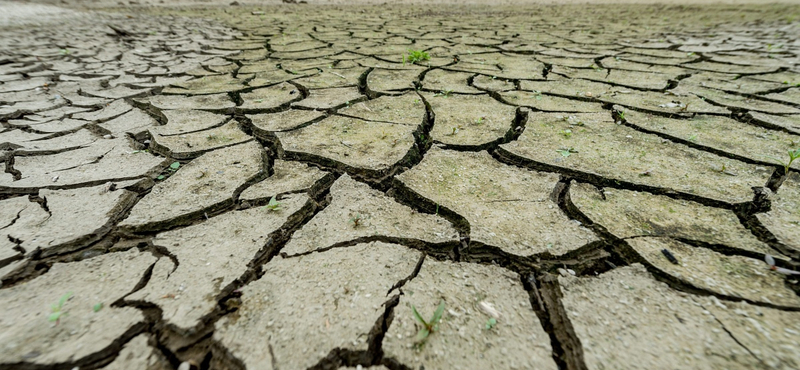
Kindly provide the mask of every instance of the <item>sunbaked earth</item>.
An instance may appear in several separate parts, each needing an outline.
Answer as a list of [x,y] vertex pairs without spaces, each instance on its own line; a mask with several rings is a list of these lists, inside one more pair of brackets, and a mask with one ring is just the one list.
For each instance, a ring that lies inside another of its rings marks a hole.
[[789,4],[648,5],[644,4],[570,5],[435,5],[406,2],[380,5],[261,4],[185,1],[173,8],[152,0],[113,2],[47,1],[50,5],[0,2],[0,272],[0,369],[800,369],[800,281],[800,201],[800,159],[789,166],[789,152],[800,146],[800,6]]

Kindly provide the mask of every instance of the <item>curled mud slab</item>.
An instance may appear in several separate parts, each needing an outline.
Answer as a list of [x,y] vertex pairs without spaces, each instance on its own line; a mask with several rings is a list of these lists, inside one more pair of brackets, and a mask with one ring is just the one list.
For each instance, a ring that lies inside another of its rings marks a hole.
[[[147,0],[119,3],[62,1],[82,9],[68,10],[17,2],[0,8],[0,240],[0,369],[181,369],[469,369],[800,368],[800,274],[798,161],[788,165],[788,153],[800,146],[800,82],[797,7],[792,5],[613,5],[492,6],[383,4],[379,6],[262,5],[186,0],[176,9]],[[443,301],[440,319],[430,319]],[[419,331],[431,328],[423,343]]]

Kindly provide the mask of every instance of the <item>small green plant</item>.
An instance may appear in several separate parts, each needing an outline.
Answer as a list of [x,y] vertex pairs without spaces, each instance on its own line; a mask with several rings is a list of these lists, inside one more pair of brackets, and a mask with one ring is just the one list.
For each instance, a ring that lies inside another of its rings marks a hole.
[[353,226],[353,228],[357,228],[363,224],[364,216],[362,216],[362,215],[358,213],[350,217],[349,221]]
[[70,54],[70,51],[67,49],[60,49],[59,51],[59,55],[66,55]]
[[51,310],[52,308],[52,313],[48,317],[49,322],[54,322],[58,325],[61,317],[67,314],[63,309],[64,304],[72,297],[73,292],[68,292],[61,297],[58,303],[52,305]]
[[423,326],[418,332],[416,338],[416,345],[419,349],[423,346],[430,334],[437,331],[445,308],[445,302],[442,300],[429,321],[425,321],[416,308],[412,304],[412,310],[415,320]]
[[792,150],[788,150],[789,159],[788,162],[784,162],[784,161],[778,158],[770,156],[765,156],[768,158],[783,166],[784,166],[784,175],[788,175],[790,167],[794,160],[800,158],[800,148]]
[[485,121],[485,117],[481,117],[476,120],[475,120],[474,124],[476,125],[480,125],[484,123]]
[[93,307],[93,312],[99,312],[103,307],[103,303],[102,302],[95,304]]
[[180,166],[180,162],[173,162],[167,169],[167,174],[165,175],[159,175],[156,180],[163,180],[167,177],[171,175],[178,170]]
[[279,211],[281,208],[281,204],[283,203],[276,201],[276,196],[272,196],[268,203],[264,208],[268,210],[269,211]]
[[568,129],[566,129],[561,131],[562,136],[563,136],[568,139],[571,138],[572,134],[572,130]]
[[439,97],[439,96],[447,98],[448,97],[449,97],[453,90],[452,89],[448,89],[446,90],[442,90],[438,93],[434,94],[435,97]]
[[426,61],[430,59],[430,55],[426,52],[421,50],[415,50],[409,49],[407,53],[403,55],[403,64],[410,63],[415,63],[419,61]]
[[485,329],[487,330],[491,330],[492,328],[496,326],[497,322],[498,321],[494,318],[489,318],[486,323],[485,325]]
[[578,151],[571,147],[567,147],[569,148],[560,148],[556,150],[558,153],[562,155],[562,157],[568,157],[572,154],[574,153],[578,153]]
[[625,115],[624,111],[618,111],[618,122],[622,122],[625,121]]

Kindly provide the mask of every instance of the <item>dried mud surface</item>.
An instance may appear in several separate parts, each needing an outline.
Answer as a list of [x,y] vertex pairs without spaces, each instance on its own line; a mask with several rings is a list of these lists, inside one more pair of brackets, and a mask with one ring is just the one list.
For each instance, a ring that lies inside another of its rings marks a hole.
[[[73,8],[0,2],[0,28],[0,260],[0,369],[572,369],[800,369],[800,272],[800,194],[800,162],[784,166],[788,151],[800,148],[800,12],[797,5],[660,5],[374,6],[259,5],[186,2],[177,8],[99,1],[90,5],[72,1]],[[412,51],[425,51],[427,58],[409,60]]]

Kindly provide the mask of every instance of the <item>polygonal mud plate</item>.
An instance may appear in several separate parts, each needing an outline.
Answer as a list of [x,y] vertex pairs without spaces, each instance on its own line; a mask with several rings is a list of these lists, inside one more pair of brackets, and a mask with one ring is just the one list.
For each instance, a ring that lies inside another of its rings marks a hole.
[[202,317],[210,313],[218,305],[217,295],[234,280],[242,276],[258,251],[266,245],[269,235],[280,227],[307,202],[308,197],[304,195],[294,195],[280,200],[280,210],[271,210],[261,207],[229,212],[193,226],[161,233],[153,240],[153,244],[164,247],[176,258],[179,265],[175,266],[170,259],[162,259],[155,266],[151,279],[143,289],[131,295],[128,299],[149,301],[163,310],[163,320],[188,333],[199,324]]
[[[764,260],[738,256],[727,256],[705,248],[691,246],[672,239],[660,237],[641,237],[627,240],[629,244],[646,260],[661,271],[689,285],[734,298],[746,299],[757,302],[783,307],[800,308],[800,298],[784,284],[785,276],[770,270]],[[670,262],[662,253],[661,249],[668,249],[679,262],[677,265]]]
[[98,126],[108,131],[113,135],[117,136],[129,133],[135,136],[138,134],[146,132],[148,128],[156,126],[157,122],[151,117],[141,110],[134,108],[134,109],[120,116],[100,124]]
[[154,187],[132,210],[128,218],[121,222],[120,226],[134,231],[150,229],[157,229],[179,224],[199,214],[210,212],[229,206],[233,203],[238,192],[248,182],[257,177],[265,174],[265,153],[259,143],[252,142],[207,153],[180,168],[176,173]]
[[677,116],[681,115],[698,114],[720,114],[727,115],[731,112],[724,107],[713,105],[700,98],[693,94],[682,93],[671,90],[671,94],[666,94],[658,92],[651,92],[635,91],[620,89],[598,97],[600,101],[614,104],[618,104],[642,110],[651,112],[672,114]]
[[402,160],[415,143],[412,134],[417,128],[407,125],[366,121],[349,117],[331,116],[309,126],[288,132],[276,132],[277,136],[281,142],[284,150],[302,158],[307,154],[327,158],[345,165],[375,171],[383,171]]
[[423,68],[413,68],[407,65],[405,69],[396,70],[384,69],[375,69],[368,74],[367,79],[367,88],[371,91],[386,93],[396,93],[400,90],[410,90],[415,88],[413,82],[418,80],[420,73],[426,70]]
[[769,126],[774,126],[786,129],[795,134],[800,134],[800,115],[789,115],[779,116],[756,112],[751,111],[747,114],[760,124],[766,124]]
[[425,74],[424,80],[421,81],[423,88],[428,91],[461,93],[466,94],[478,94],[482,93],[481,91],[468,85],[467,80],[474,75],[473,73],[457,72],[440,69],[435,69]]
[[6,188],[11,192],[32,192],[40,188],[60,188],[69,186],[101,184],[110,181],[120,181],[144,176],[162,162],[164,159],[143,153],[137,153],[127,138],[118,138],[111,140],[98,140],[88,147],[51,155],[16,157],[14,168],[22,172],[22,178],[17,181],[6,181],[0,176],[0,189]]
[[715,318],[686,298],[686,294],[672,290],[662,283],[657,282],[639,263],[607,272],[597,277],[578,278],[572,277],[559,278],[563,295],[562,302],[577,335],[581,342],[587,367],[592,370],[611,369],[669,369],[674,368],[699,369],[749,369],[758,368],[758,361],[725,332]]
[[164,110],[161,112],[167,120],[165,125],[154,127],[151,132],[160,136],[165,136],[186,134],[217,127],[223,124],[228,118],[227,116],[199,110],[182,109],[180,110]]
[[[750,125],[726,117],[697,115],[690,119],[674,119],[628,110],[625,114],[625,121],[645,130],[659,132],[683,140],[739,156],[748,158],[755,161],[768,162],[774,161],[771,157],[788,161],[787,151],[795,149],[800,143],[800,136]],[[800,162],[792,167],[800,169]]]
[[336,88],[311,90],[308,97],[298,102],[292,103],[293,107],[318,110],[322,110],[333,109],[352,104],[365,99],[356,87],[345,87],[343,88]]
[[191,159],[213,150],[228,147],[252,140],[252,138],[239,129],[239,123],[231,119],[227,124],[211,129],[184,134],[165,136],[156,134],[158,127],[151,129],[152,143],[152,150],[167,157],[178,159]]
[[39,195],[46,203],[46,209],[33,202],[20,211],[14,223],[0,230],[0,235],[16,240],[18,245],[29,254],[40,253],[40,257],[66,253],[82,247],[103,237],[110,229],[123,212],[134,204],[136,197],[134,193],[120,189],[109,191],[111,183],[92,187],[64,190],[41,189]]
[[474,78],[473,82],[474,86],[478,88],[483,90],[496,91],[508,91],[516,89],[514,83],[508,80],[500,79],[483,75],[479,75]]
[[325,116],[325,113],[311,110],[299,110],[291,109],[286,111],[274,113],[247,115],[252,125],[253,134],[259,138],[266,139],[271,137],[270,133],[278,131],[289,131]]
[[601,176],[613,181],[622,181],[649,186],[666,188],[732,203],[747,201],[752,198],[752,187],[765,185],[770,174],[751,165],[666,141],[655,135],[645,133],[614,123],[609,114],[577,114],[567,117],[556,114],[530,113],[525,130],[518,140],[501,146],[501,154],[508,153],[550,166],[578,171],[595,176]]
[[140,334],[125,344],[123,348],[111,363],[101,368],[103,370],[164,370],[172,368],[168,361],[159,350],[148,345],[148,334]]
[[319,180],[328,173],[317,168],[298,162],[285,161],[276,159],[273,166],[274,173],[266,179],[254,184],[243,191],[239,198],[245,201],[265,200],[282,193],[295,192],[310,188]]
[[382,305],[387,299],[386,295],[393,286],[411,274],[421,254],[398,245],[374,242],[288,259],[277,257],[264,267],[264,276],[242,289],[242,304],[237,312],[226,316],[216,323],[214,337],[250,369],[294,369],[307,368],[315,364],[335,348],[366,350],[369,331],[385,311]]
[[396,202],[382,193],[352,179],[348,175],[344,175],[333,184],[330,191],[332,202],[308,223],[295,233],[282,251],[290,255],[328,247],[361,237],[376,236],[417,239],[430,243],[454,242],[459,235],[446,220],[438,216],[419,213],[408,207]]
[[354,104],[348,107],[338,110],[338,114],[349,116],[371,121],[377,121],[397,123],[416,126],[421,124],[424,120],[426,112],[424,103],[417,93],[410,92],[399,96],[383,96],[376,99]]
[[598,103],[587,102],[582,100],[572,99],[542,94],[537,92],[527,92],[514,91],[499,94],[504,103],[520,106],[532,107],[538,110],[550,112],[567,112],[571,113],[578,112],[603,112],[602,105]]
[[356,86],[358,85],[360,77],[368,70],[364,68],[358,67],[359,68],[335,69],[325,69],[320,73],[314,76],[298,79],[294,81],[308,89],[313,89],[330,88]]
[[[144,276],[146,270],[157,260],[149,253],[141,253],[134,249],[126,252],[111,253],[73,263],[55,263],[47,273],[28,282],[0,290],[0,299],[4,312],[0,319],[0,325],[4,328],[0,333],[0,342],[4,343],[0,348],[0,366],[24,362],[42,365],[52,365],[81,359],[91,354],[117,352],[117,340],[131,336],[140,330],[137,326],[145,317],[136,309],[114,307],[110,305],[133,290]],[[58,306],[60,299],[69,296],[58,311],[62,313],[57,323],[48,320],[54,312],[51,306]]]
[[[386,356],[392,357],[413,368],[438,369],[468,368],[481,369],[510,369],[519,368],[542,369],[555,369],[549,337],[530,305],[530,298],[523,288],[518,276],[499,267],[464,263],[440,262],[428,257],[417,276],[401,288],[404,293],[394,311],[394,319],[384,339],[383,346]],[[414,348],[417,332],[420,327],[414,317],[412,306],[420,313],[424,320],[429,320],[442,300],[445,304],[445,310],[437,331],[429,335],[423,347],[419,349]],[[493,327],[486,329],[491,315],[480,307],[484,304],[494,308],[499,314]]]
[[771,208],[769,212],[755,214],[756,216],[767,229],[773,233],[781,243],[794,250],[800,252],[800,210],[800,177],[796,173],[792,173],[784,182],[772,197],[771,202]]
[[204,76],[196,79],[174,84],[175,87],[164,88],[163,93],[168,94],[178,94],[205,95],[229,92],[240,90],[246,88],[245,81],[254,75],[240,74],[235,78],[228,74],[218,75]]
[[191,97],[176,95],[158,95],[149,98],[149,104],[159,109],[191,109],[214,110],[222,110],[235,107],[235,104],[227,94],[211,94],[213,95],[190,96]]
[[784,311],[751,305],[744,302],[722,302],[713,297],[693,297],[694,301],[698,302],[716,318],[727,332],[742,346],[746,348],[769,368],[780,369],[797,368],[800,364],[800,313]]
[[424,97],[431,106],[435,116],[435,124],[430,134],[433,139],[444,144],[467,146],[477,146],[489,143],[505,137],[511,130],[515,122],[517,108],[499,102],[486,95],[471,96],[467,95],[435,95],[427,92]]
[[416,193],[461,215],[471,224],[470,240],[498,247],[508,253],[525,256],[547,252],[553,255],[561,255],[596,240],[592,232],[567,218],[550,198],[558,179],[557,175],[531,171],[504,165],[496,161],[486,152],[473,153],[448,151],[432,147],[419,165],[396,177]]
[[648,193],[605,188],[601,194],[593,185],[578,183],[570,187],[570,199],[577,208],[594,222],[603,226],[610,232],[620,238],[630,238],[642,236],[666,236],[693,240],[735,248],[761,255],[775,252],[765,244],[757,239],[751,232],[743,227],[738,218],[731,210],[707,207],[691,201],[673,199]]
[[288,107],[290,102],[302,99],[302,95],[294,85],[287,83],[283,83],[273,86],[256,89],[248,93],[244,93],[240,94],[243,103],[237,108],[247,112],[270,112],[275,111],[283,107]]
[[743,96],[728,94],[721,91],[697,86],[691,86],[683,87],[679,86],[678,90],[681,92],[689,92],[720,105],[731,108],[749,110],[763,113],[776,114],[800,114],[800,109],[787,105]]

